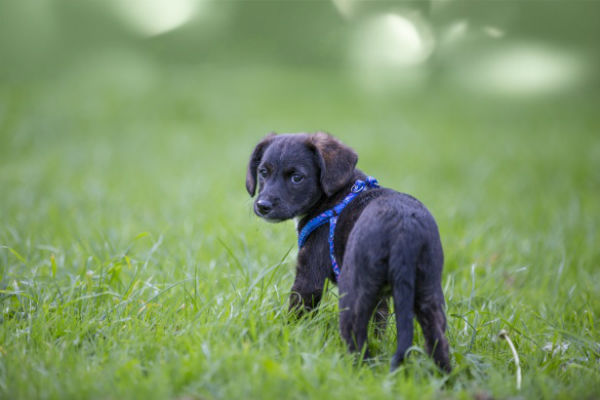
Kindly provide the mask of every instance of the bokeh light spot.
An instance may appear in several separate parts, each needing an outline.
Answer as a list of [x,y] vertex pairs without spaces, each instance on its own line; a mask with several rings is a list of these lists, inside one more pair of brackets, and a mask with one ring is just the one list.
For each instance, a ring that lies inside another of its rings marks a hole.
[[355,8],[355,0],[332,0],[332,2],[335,7],[340,14],[342,16],[347,19],[349,19],[354,16]]
[[392,65],[397,66],[409,66],[419,64],[426,60],[433,50],[433,38],[429,26],[418,17],[408,17],[396,14],[387,14],[375,18],[367,22],[360,30],[355,50],[359,59],[364,63],[380,64],[386,66]]
[[142,35],[152,36],[164,33],[177,28],[188,22],[197,12],[200,4],[200,0],[114,0],[115,8],[120,17],[122,17],[128,25]]
[[497,39],[501,38],[505,36],[505,32],[501,29],[497,27],[493,26],[487,26],[483,27],[483,29],[484,33],[488,36]]
[[433,34],[428,23],[422,19],[417,12],[410,15],[388,14],[378,16],[365,21],[358,29],[350,48],[351,59],[355,72],[357,81],[368,90],[385,90],[391,86],[399,85],[404,87],[417,85],[421,81],[426,70],[421,67],[433,51],[435,42]]
[[551,93],[569,89],[577,86],[586,76],[586,62],[580,57],[567,51],[541,44],[522,42],[506,46],[483,55],[459,76],[462,83],[479,91],[486,91],[497,94],[523,96]]

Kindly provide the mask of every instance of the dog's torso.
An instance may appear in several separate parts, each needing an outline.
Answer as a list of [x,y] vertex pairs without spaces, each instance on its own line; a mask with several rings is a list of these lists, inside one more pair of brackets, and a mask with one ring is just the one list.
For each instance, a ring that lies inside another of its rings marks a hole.
[[[334,255],[339,262],[343,275],[346,253],[372,251],[377,247],[379,256],[383,261],[389,257],[390,249],[395,246],[406,246],[412,251],[418,251],[424,246],[432,246],[439,250],[441,256],[441,246],[435,221],[427,209],[420,201],[409,195],[387,188],[382,187],[370,189],[361,193],[349,203],[339,215],[334,235]],[[309,254],[313,262],[317,261],[321,264],[329,266],[328,278],[335,284],[336,280],[331,267],[328,239],[329,224],[319,228],[312,233],[312,237],[299,252]],[[319,206],[314,211],[299,221],[297,228],[300,233],[302,228],[313,216],[334,205],[331,201]],[[356,237],[361,244],[358,246],[347,246],[351,235]],[[362,172],[357,171],[356,179],[364,179]]]

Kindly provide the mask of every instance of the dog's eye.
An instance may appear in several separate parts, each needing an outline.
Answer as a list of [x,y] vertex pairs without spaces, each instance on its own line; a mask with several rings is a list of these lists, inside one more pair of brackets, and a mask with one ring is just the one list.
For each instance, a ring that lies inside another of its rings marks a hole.
[[265,178],[268,174],[268,172],[266,168],[260,168],[258,172],[261,177]]
[[296,184],[301,182],[304,178],[305,177],[299,174],[293,174],[291,177],[291,181]]

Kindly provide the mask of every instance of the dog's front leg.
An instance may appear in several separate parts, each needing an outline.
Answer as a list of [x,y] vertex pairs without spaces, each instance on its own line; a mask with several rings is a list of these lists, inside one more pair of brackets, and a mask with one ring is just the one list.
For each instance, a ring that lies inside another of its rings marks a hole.
[[325,265],[324,260],[329,261],[328,256],[327,249],[316,249],[320,246],[312,245],[308,244],[299,251],[295,280],[291,290],[289,308],[290,312],[296,313],[299,316],[312,310],[317,307],[322,297],[325,281],[331,273],[329,267]]
[[322,296],[322,289],[307,289],[303,283],[299,283],[297,278],[290,293],[289,311],[297,316],[302,316],[305,312],[309,312],[318,306]]

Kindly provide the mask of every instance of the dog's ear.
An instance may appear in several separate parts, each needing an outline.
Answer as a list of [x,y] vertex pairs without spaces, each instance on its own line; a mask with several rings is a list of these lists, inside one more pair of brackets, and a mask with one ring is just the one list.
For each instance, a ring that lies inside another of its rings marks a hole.
[[318,162],[321,172],[320,178],[323,189],[327,196],[330,196],[339,190],[344,186],[352,179],[355,167],[358,160],[358,156],[353,149],[345,145],[329,134],[322,132],[318,132],[309,136],[309,146],[315,150]]
[[256,184],[257,168],[260,163],[265,150],[271,143],[276,134],[272,132],[263,138],[256,146],[250,158],[247,170],[246,179],[246,188],[251,197],[253,197],[255,193],[256,189]]

